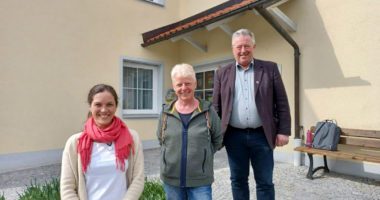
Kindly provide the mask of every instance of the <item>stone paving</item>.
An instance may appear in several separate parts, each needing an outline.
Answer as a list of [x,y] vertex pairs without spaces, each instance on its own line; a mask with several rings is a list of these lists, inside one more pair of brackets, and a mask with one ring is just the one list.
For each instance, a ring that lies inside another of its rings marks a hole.
[[[281,200],[324,200],[328,199],[339,200],[380,200],[380,181],[369,179],[339,174],[333,172],[326,174],[321,173],[316,175],[317,178],[313,180],[306,179],[305,175],[307,171],[307,166],[295,167],[292,164],[276,162],[274,173],[274,182],[276,190],[276,199]],[[4,193],[6,200],[17,200],[18,193],[22,193],[23,189],[34,180],[38,183],[43,183],[54,177],[58,177],[60,172],[60,165],[56,164],[42,167],[0,174],[0,194]],[[229,170],[226,157],[226,153],[223,149],[215,155],[215,181],[213,185],[213,199],[218,200],[232,200],[229,177]],[[159,165],[158,159],[159,155],[159,149],[144,150],[145,160],[145,168],[146,174],[149,178],[158,179]],[[255,186],[251,171],[250,181],[251,199],[255,199]]]

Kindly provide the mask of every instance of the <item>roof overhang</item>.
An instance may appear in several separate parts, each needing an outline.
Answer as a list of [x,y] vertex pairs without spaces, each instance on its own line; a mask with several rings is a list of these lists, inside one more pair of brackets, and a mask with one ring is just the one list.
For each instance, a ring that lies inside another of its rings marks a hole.
[[193,16],[175,23],[150,31],[143,33],[143,42],[141,45],[144,47],[166,40],[170,39],[174,42],[181,39],[186,41],[196,48],[204,52],[207,52],[207,46],[198,42],[191,38],[191,31],[205,27],[208,31],[218,27],[228,34],[232,34],[232,30],[227,26],[229,21],[233,20],[233,16],[240,14],[248,10],[254,10],[255,14],[261,15],[293,48],[294,50],[294,94],[295,98],[294,118],[295,138],[299,140],[301,127],[299,118],[299,82],[300,54],[300,50],[298,45],[288,33],[289,31],[294,32],[297,28],[296,24],[277,7],[288,0],[231,0]]
[[227,24],[248,10],[252,10],[258,7],[262,7],[267,9],[288,31],[296,31],[296,24],[277,7],[288,0],[231,0],[190,17],[174,23],[146,32],[142,34],[143,40],[142,46],[146,47],[162,41],[169,40],[169,39],[173,42],[183,39],[199,50],[206,52],[207,50],[207,46],[199,43],[191,37],[192,32],[201,28],[205,28],[209,31],[218,28],[222,29],[227,34],[232,35],[232,30]]

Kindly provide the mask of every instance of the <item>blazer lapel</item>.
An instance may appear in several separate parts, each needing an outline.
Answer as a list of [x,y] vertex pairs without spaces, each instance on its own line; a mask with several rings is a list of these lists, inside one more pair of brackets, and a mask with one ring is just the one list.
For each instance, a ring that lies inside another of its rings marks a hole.
[[256,60],[254,60],[254,95],[255,97],[257,93],[260,85],[261,85],[263,72],[263,66],[260,61]]

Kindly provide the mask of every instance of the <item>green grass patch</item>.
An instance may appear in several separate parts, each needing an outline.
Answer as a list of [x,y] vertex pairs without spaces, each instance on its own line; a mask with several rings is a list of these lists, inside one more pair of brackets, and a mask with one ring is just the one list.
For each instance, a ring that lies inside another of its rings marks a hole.
[[4,194],[3,192],[0,196],[0,200],[5,200]]
[[140,200],[165,200],[165,193],[161,181],[156,179],[151,179],[153,180],[145,180],[145,183],[143,192],[140,198]]
[[60,200],[60,195],[59,190],[60,192],[59,185],[59,179],[57,178],[53,178],[52,180],[43,184],[37,184],[36,181],[32,182],[26,189],[22,194],[19,194],[19,200]]

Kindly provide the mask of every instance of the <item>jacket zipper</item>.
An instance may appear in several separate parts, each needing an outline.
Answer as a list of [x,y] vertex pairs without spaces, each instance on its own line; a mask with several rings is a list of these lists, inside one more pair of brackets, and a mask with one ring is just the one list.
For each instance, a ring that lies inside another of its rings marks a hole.
[[204,158],[202,166],[203,173],[205,173],[205,165],[207,153],[206,149],[204,149]]

